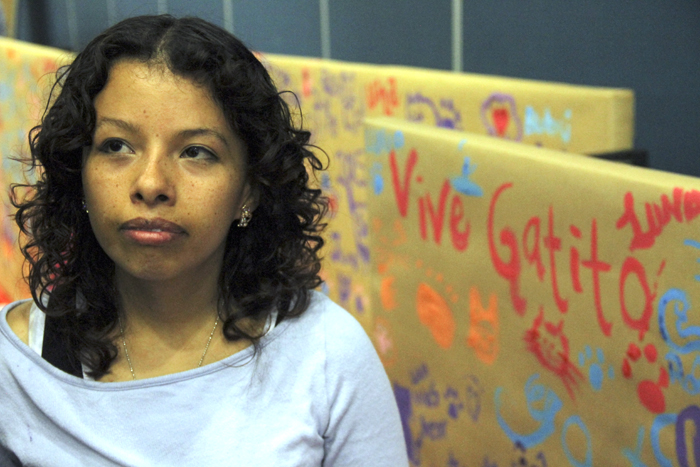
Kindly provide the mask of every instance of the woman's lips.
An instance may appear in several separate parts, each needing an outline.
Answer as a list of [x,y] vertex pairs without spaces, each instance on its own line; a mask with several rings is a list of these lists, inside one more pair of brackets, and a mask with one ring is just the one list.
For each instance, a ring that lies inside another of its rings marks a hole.
[[161,246],[170,243],[187,234],[184,228],[172,222],[159,218],[150,219],[140,218],[136,218],[123,223],[120,227],[120,231],[129,239],[141,245],[150,246]]

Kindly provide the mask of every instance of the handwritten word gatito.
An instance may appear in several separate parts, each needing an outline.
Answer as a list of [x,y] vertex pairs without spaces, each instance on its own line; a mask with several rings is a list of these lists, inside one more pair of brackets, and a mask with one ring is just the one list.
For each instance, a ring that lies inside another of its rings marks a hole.
[[[418,197],[419,224],[421,239],[428,240],[428,222],[432,227],[432,239],[437,245],[441,245],[443,228],[445,224],[446,214],[449,198],[449,226],[451,242],[455,250],[462,251],[467,249],[470,230],[469,220],[465,216],[465,209],[461,193],[453,192],[449,177],[444,179],[435,205],[432,195],[428,192]],[[399,168],[396,152],[392,150],[389,155],[392,180],[392,184],[399,213],[403,218],[408,216],[410,195],[413,181],[419,184],[423,182],[422,175],[413,175],[419,160],[417,149],[411,149],[406,159],[403,171]]]
[[[498,187],[491,198],[487,223],[487,231],[489,250],[493,266],[498,274],[509,282],[511,301],[516,312],[521,316],[527,311],[527,300],[519,289],[524,260],[535,268],[539,281],[543,282],[546,269],[543,259],[543,250],[548,258],[550,283],[555,304],[561,313],[567,313],[569,306],[569,299],[561,294],[560,279],[558,271],[563,239],[555,225],[555,215],[553,205],[548,207],[546,228],[540,216],[532,216],[526,223],[520,235],[516,234],[512,227],[505,225],[497,235],[496,220],[500,204],[505,193],[514,188],[513,183],[507,182]],[[581,274],[585,269],[590,274],[594,306],[599,326],[604,335],[611,336],[612,323],[604,314],[601,293],[601,275],[611,273],[612,265],[600,258],[598,251],[598,228],[597,219],[593,218],[591,222],[587,258],[582,258],[581,252],[576,244],[583,240],[583,234],[578,225],[570,224],[567,237],[573,244],[569,249],[569,276],[571,286],[574,292],[579,294],[584,292]],[[638,331],[641,337],[648,331],[653,311],[653,305],[656,295],[654,283],[650,283],[645,266],[634,257],[628,255],[619,271],[619,307],[625,324],[631,329]],[[643,293],[644,303],[640,316],[636,318],[628,307],[625,291],[628,282],[636,280]],[[499,244],[505,247],[509,254],[505,257],[498,251]],[[666,261],[662,261],[656,271],[658,277],[663,271]]]

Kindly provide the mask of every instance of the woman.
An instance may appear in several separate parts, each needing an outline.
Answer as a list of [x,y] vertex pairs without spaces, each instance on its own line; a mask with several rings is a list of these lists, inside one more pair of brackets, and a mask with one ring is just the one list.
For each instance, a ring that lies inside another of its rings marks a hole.
[[319,285],[322,216],[327,205],[319,190],[310,187],[307,169],[319,170],[322,162],[308,149],[309,133],[293,127],[289,111],[260,62],[235,37],[199,19],[158,16],[126,19],[94,39],[66,70],[60,71],[51,106],[30,136],[32,168],[41,168],[30,198],[17,201],[17,222],[29,240],[23,246],[33,298],[4,308],[0,322],[0,465],[113,465],[398,466],[407,464],[398,412],[384,370],[360,325],[346,312],[312,289]]

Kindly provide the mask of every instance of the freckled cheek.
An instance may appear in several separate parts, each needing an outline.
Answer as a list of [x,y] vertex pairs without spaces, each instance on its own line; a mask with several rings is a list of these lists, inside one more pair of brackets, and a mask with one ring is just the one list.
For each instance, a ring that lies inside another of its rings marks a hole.
[[129,196],[121,192],[123,187],[119,180],[103,176],[101,177],[91,177],[83,180],[83,185],[86,201],[90,210],[91,217],[97,216],[101,218],[109,217],[109,213],[113,212],[126,202],[128,202]]

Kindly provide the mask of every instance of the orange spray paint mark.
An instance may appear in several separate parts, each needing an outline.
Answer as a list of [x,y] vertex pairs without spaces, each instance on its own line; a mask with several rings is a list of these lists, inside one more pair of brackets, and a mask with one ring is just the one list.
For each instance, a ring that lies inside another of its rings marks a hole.
[[456,324],[452,312],[444,298],[436,291],[431,287],[425,283],[421,283],[418,288],[416,302],[417,312],[421,323],[429,328],[434,339],[441,348],[446,349],[452,345],[456,329]]
[[308,98],[312,95],[313,91],[313,84],[311,76],[309,69],[304,68],[302,71],[302,92],[303,96]]
[[405,228],[403,224],[399,219],[395,219],[393,226],[393,231],[394,229],[395,236],[392,243],[393,246],[399,246],[408,243],[408,237]]
[[488,365],[493,364],[497,357],[498,353],[499,319],[497,306],[498,302],[496,294],[490,294],[488,306],[485,310],[482,303],[479,291],[475,286],[470,289],[470,328],[466,341],[468,346],[472,347],[476,352],[478,358]]
[[380,289],[380,296],[382,305],[385,310],[390,311],[396,308],[397,304],[396,299],[396,291],[394,287],[395,276],[389,276],[383,278],[381,282]]

